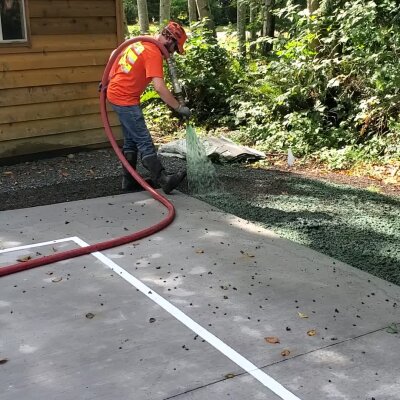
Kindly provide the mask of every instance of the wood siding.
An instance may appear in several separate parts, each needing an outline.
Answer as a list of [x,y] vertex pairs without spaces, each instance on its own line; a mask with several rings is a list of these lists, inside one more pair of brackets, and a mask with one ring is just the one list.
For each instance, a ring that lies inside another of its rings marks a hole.
[[[122,0],[27,0],[30,30],[30,45],[14,47],[2,44],[0,48],[0,158],[5,158],[69,148],[76,148],[107,143],[99,111],[99,96],[97,88],[110,53],[123,39]],[[121,138],[120,128],[115,114],[109,111],[110,122],[115,128],[116,137]]]

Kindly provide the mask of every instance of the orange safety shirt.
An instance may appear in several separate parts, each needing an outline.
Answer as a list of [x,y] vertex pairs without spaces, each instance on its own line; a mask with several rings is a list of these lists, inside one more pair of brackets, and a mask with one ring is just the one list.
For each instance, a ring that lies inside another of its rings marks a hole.
[[154,77],[163,78],[163,57],[161,51],[154,43],[146,42],[136,42],[124,49],[115,61],[109,75],[110,79],[107,90],[107,98],[112,103],[121,106],[140,105],[140,96]]

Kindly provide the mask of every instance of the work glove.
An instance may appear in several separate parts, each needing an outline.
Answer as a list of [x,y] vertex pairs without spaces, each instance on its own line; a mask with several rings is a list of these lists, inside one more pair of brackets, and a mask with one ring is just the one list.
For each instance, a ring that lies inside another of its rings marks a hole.
[[179,105],[175,110],[179,115],[185,119],[189,119],[191,115],[191,111],[190,110],[187,106],[183,105]]

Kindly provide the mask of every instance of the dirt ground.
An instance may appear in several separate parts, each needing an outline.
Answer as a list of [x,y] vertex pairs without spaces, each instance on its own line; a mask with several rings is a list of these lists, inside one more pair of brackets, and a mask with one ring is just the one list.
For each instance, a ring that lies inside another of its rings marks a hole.
[[269,155],[270,164],[267,168],[271,170],[282,171],[294,173],[306,178],[321,180],[321,181],[347,185],[357,188],[373,191],[387,195],[396,196],[400,196],[400,160],[398,163],[384,166],[370,165],[362,166],[349,170],[339,170],[335,171],[329,169],[325,166],[312,161],[301,161],[297,162],[291,167],[288,166],[285,158],[280,155]]
[[[39,205],[49,204],[62,201],[68,201],[121,193],[120,182],[121,167],[116,157],[111,149],[100,149],[47,158],[41,157],[33,161],[12,163],[7,165],[0,166],[0,210],[29,207]],[[268,176],[280,176],[282,173],[323,182],[340,184],[373,192],[396,197],[400,196],[400,162],[396,165],[381,166],[358,169],[351,171],[332,171],[321,165],[314,162],[297,160],[293,166],[289,167],[284,156],[273,154],[268,154],[266,162],[239,165],[241,172],[256,170]],[[185,164],[183,160],[172,158],[164,158],[164,162],[167,168],[172,171],[184,168]],[[278,192],[272,185],[279,184],[279,180],[269,181],[271,192]],[[229,164],[222,167],[216,166],[217,170],[229,168]],[[179,188],[188,193],[187,184]],[[139,172],[146,174],[143,168],[139,164]]]

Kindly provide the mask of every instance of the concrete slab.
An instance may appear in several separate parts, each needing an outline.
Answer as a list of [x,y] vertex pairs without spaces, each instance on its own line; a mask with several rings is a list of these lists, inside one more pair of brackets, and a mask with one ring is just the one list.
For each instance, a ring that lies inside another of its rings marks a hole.
[[[280,363],[265,369],[268,374],[281,377],[280,382],[296,393],[301,392],[304,399],[333,399],[354,400],[375,399],[396,400],[400,398],[400,382],[399,367],[400,341],[399,335],[391,335],[381,330],[309,353],[303,356],[294,358],[284,363]],[[285,374],[289,371],[301,371],[296,376],[290,377]]]
[[[181,194],[170,196],[177,209],[177,217],[173,224],[152,237],[104,252],[105,259],[86,256],[0,279],[1,331],[0,356],[10,360],[0,366],[0,386],[8,388],[5,399],[35,399],[47,394],[53,399],[89,398],[160,399],[204,399],[209,397],[239,399],[322,399],[400,399],[400,366],[396,364],[400,335],[386,333],[385,329],[391,322],[400,322],[399,304],[400,288],[313,251],[280,238],[268,231]],[[0,213],[0,225],[5,228],[0,236],[2,248],[7,248],[75,236],[91,244],[141,229],[160,220],[166,210],[143,192],[112,197]],[[255,373],[266,372],[258,381],[214,347],[205,342],[188,326],[182,325],[167,310],[175,307],[253,364]],[[41,247],[0,253],[0,267],[28,254],[33,257],[77,246],[73,240]],[[163,309],[108,268],[114,264],[137,278],[172,305]],[[289,393],[272,394],[275,382],[264,384],[269,375],[289,389]],[[279,337],[279,344],[269,344],[264,339],[270,336]],[[375,370],[383,379],[371,379],[371,371]],[[288,356],[281,356],[284,350],[291,352]],[[95,318],[85,318],[91,312]],[[387,393],[379,397],[372,393]]]
[[126,399],[163,399],[186,391],[187,387],[203,386],[216,379],[223,379],[227,373],[240,373],[239,367],[223,357],[214,349],[194,334],[111,271],[93,260],[88,255],[53,268],[25,272],[21,282],[22,274],[6,277],[2,281],[2,297],[12,301],[2,301],[3,310],[10,308],[9,312],[1,316],[2,338],[1,354],[10,360],[2,366],[1,379],[2,399],[68,399],[85,398],[108,399],[116,397]]

